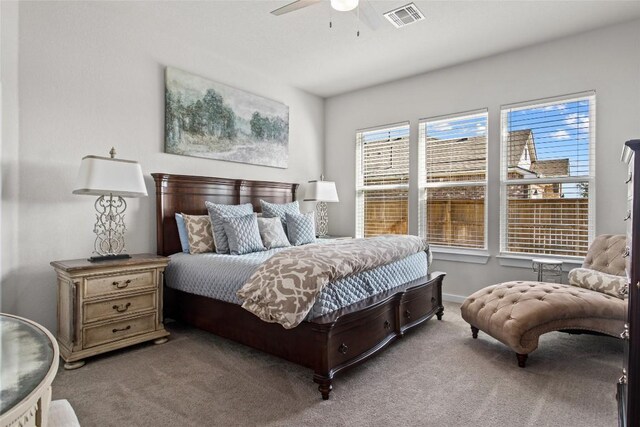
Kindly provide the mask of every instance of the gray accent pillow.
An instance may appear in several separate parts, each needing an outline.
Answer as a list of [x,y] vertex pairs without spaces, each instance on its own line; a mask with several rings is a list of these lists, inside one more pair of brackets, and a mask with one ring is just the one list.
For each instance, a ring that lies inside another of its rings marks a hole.
[[310,243],[314,243],[316,241],[315,232],[315,213],[314,211],[303,214],[286,214],[286,219],[288,226],[288,237],[291,244],[297,246]]
[[300,214],[299,205],[298,201],[290,202],[292,203],[278,204],[270,203],[260,199],[261,208],[264,218],[272,218],[276,217],[280,218],[284,229],[285,233],[287,233],[287,229],[286,214]]
[[223,218],[223,226],[228,240],[228,244],[230,249],[230,253],[234,255],[241,255],[253,252],[264,251],[265,247],[263,246],[258,226],[257,215],[253,213],[245,216]]
[[281,220],[278,218],[267,218],[259,217],[257,218],[260,235],[264,246],[268,249],[287,247],[291,246],[289,241],[284,231]]
[[223,220],[226,218],[236,217],[248,215],[253,213],[253,206],[249,203],[241,205],[231,205],[217,204],[207,201],[205,204],[208,211],[211,222],[214,241],[215,245],[215,249],[217,253],[222,254],[229,253],[229,248],[227,236],[224,229],[224,224]]

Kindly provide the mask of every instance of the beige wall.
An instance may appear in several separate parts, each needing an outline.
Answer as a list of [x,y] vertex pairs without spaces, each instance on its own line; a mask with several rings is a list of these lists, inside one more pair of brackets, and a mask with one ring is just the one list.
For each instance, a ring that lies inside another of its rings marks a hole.
[[326,130],[325,167],[327,179],[336,181],[341,203],[329,205],[331,234],[353,234],[355,230],[355,198],[354,181],[355,131],[360,129],[410,120],[411,126],[411,190],[409,228],[412,235],[418,231],[417,160],[418,121],[423,118],[489,108],[489,165],[487,202],[489,207],[488,234],[488,247],[491,257],[486,265],[436,260],[432,268],[446,271],[445,292],[452,295],[465,296],[487,285],[506,280],[535,278],[530,268],[502,267],[495,256],[499,253],[499,116],[500,105],[591,90],[597,91],[596,162],[596,233],[624,232],[625,226],[622,220],[625,213],[625,168],[619,161],[622,144],[627,139],[640,136],[640,20],[514,51],[327,99],[325,108]]
[[[155,252],[155,198],[150,172],[162,172],[305,183],[320,176],[323,160],[324,100],[281,83],[277,78],[209,54],[206,47],[210,40],[202,40],[197,30],[183,23],[180,31],[171,32],[173,8],[181,8],[180,3],[108,2],[21,2],[18,17],[15,13],[2,16],[4,45],[5,27],[14,29],[19,37],[17,70],[19,74],[19,136],[3,142],[2,184],[11,191],[3,192],[3,255],[14,258],[2,268],[2,310],[29,317],[55,330],[56,302],[55,275],[48,263],[53,260],[87,257],[93,249],[93,197],[71,195],[81,158],[86,154],[105,155],[113,145],[121,158],[141,161],[150,197],[130,200],[126,219],[128,252]],[[167,64],[284,103],[290,107],[289,169],[281,169],[163,154],[164,100],[164,68]],[[232,43],[230,35],[220,33],[215,43]],[[5,219],[5,210],[15,208],[15,216]],[[5,232],[5,226],[12,231],[11,239]],[[17,68],[14,60],[7,68]],[[4,156],[5,148],[14,155]]]

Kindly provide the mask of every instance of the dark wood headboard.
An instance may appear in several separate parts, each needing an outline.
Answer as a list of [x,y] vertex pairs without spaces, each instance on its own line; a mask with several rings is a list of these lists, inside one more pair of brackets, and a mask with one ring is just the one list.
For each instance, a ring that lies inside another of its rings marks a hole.
[[175,217],[175,213],[183,213],[197,215],[207,214],[204,201],[225,204],[235,204],[252,203],[255,212],[260,212],[260,199],[273,203],[286,203],[296,200],[296,191],[299,184],[262,181],[256,181],[209,177],[178,175],[162,173],[153,173],[156,193],[157,254],[167,256],[181,251],[181,245],[179,239]]

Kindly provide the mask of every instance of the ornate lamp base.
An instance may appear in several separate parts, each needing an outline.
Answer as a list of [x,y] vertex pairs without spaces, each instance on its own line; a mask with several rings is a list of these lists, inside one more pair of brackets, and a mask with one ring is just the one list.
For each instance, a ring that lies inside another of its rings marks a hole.
[[110,196],[100,196],[96,201],[94,205],[97,211],[94,232],[97,235],[94,243],[94,252],[100,255],[89,258],[89,261],[100,261],[130,258],[130,255],[122,253],[125,247],[125,243],[124,236],[126,229],[124,222],[124,215],[127,205],[125,201],[122,197],[109,195]]
[[328,211],[326,202],[318,202],[316,206],[316,231],[317,237],[324,237],[328,235]]

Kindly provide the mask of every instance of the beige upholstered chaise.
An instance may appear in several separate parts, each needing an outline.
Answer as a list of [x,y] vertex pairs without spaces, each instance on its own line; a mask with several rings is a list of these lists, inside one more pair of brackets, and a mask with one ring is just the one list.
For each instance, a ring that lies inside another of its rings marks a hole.
[[[589,331],[619,337],[623,330],[626,318],[627,304],[626,300],[599,292],[574,286],[551,283],[524,281],[513,281],[487,287],[468,297],[461,307],[462,318],[471,325],[473,338],[477,338],[478,331],[481,330],[516,351],[519,366],[524,367],[528,355],[538,347],[539,336],[550,331]],[[625,261],[623,254],[625,250],[626,240],[625,235],[602,235],[597,237],[589,248],[583,267],[609,274],[625,276]]]

